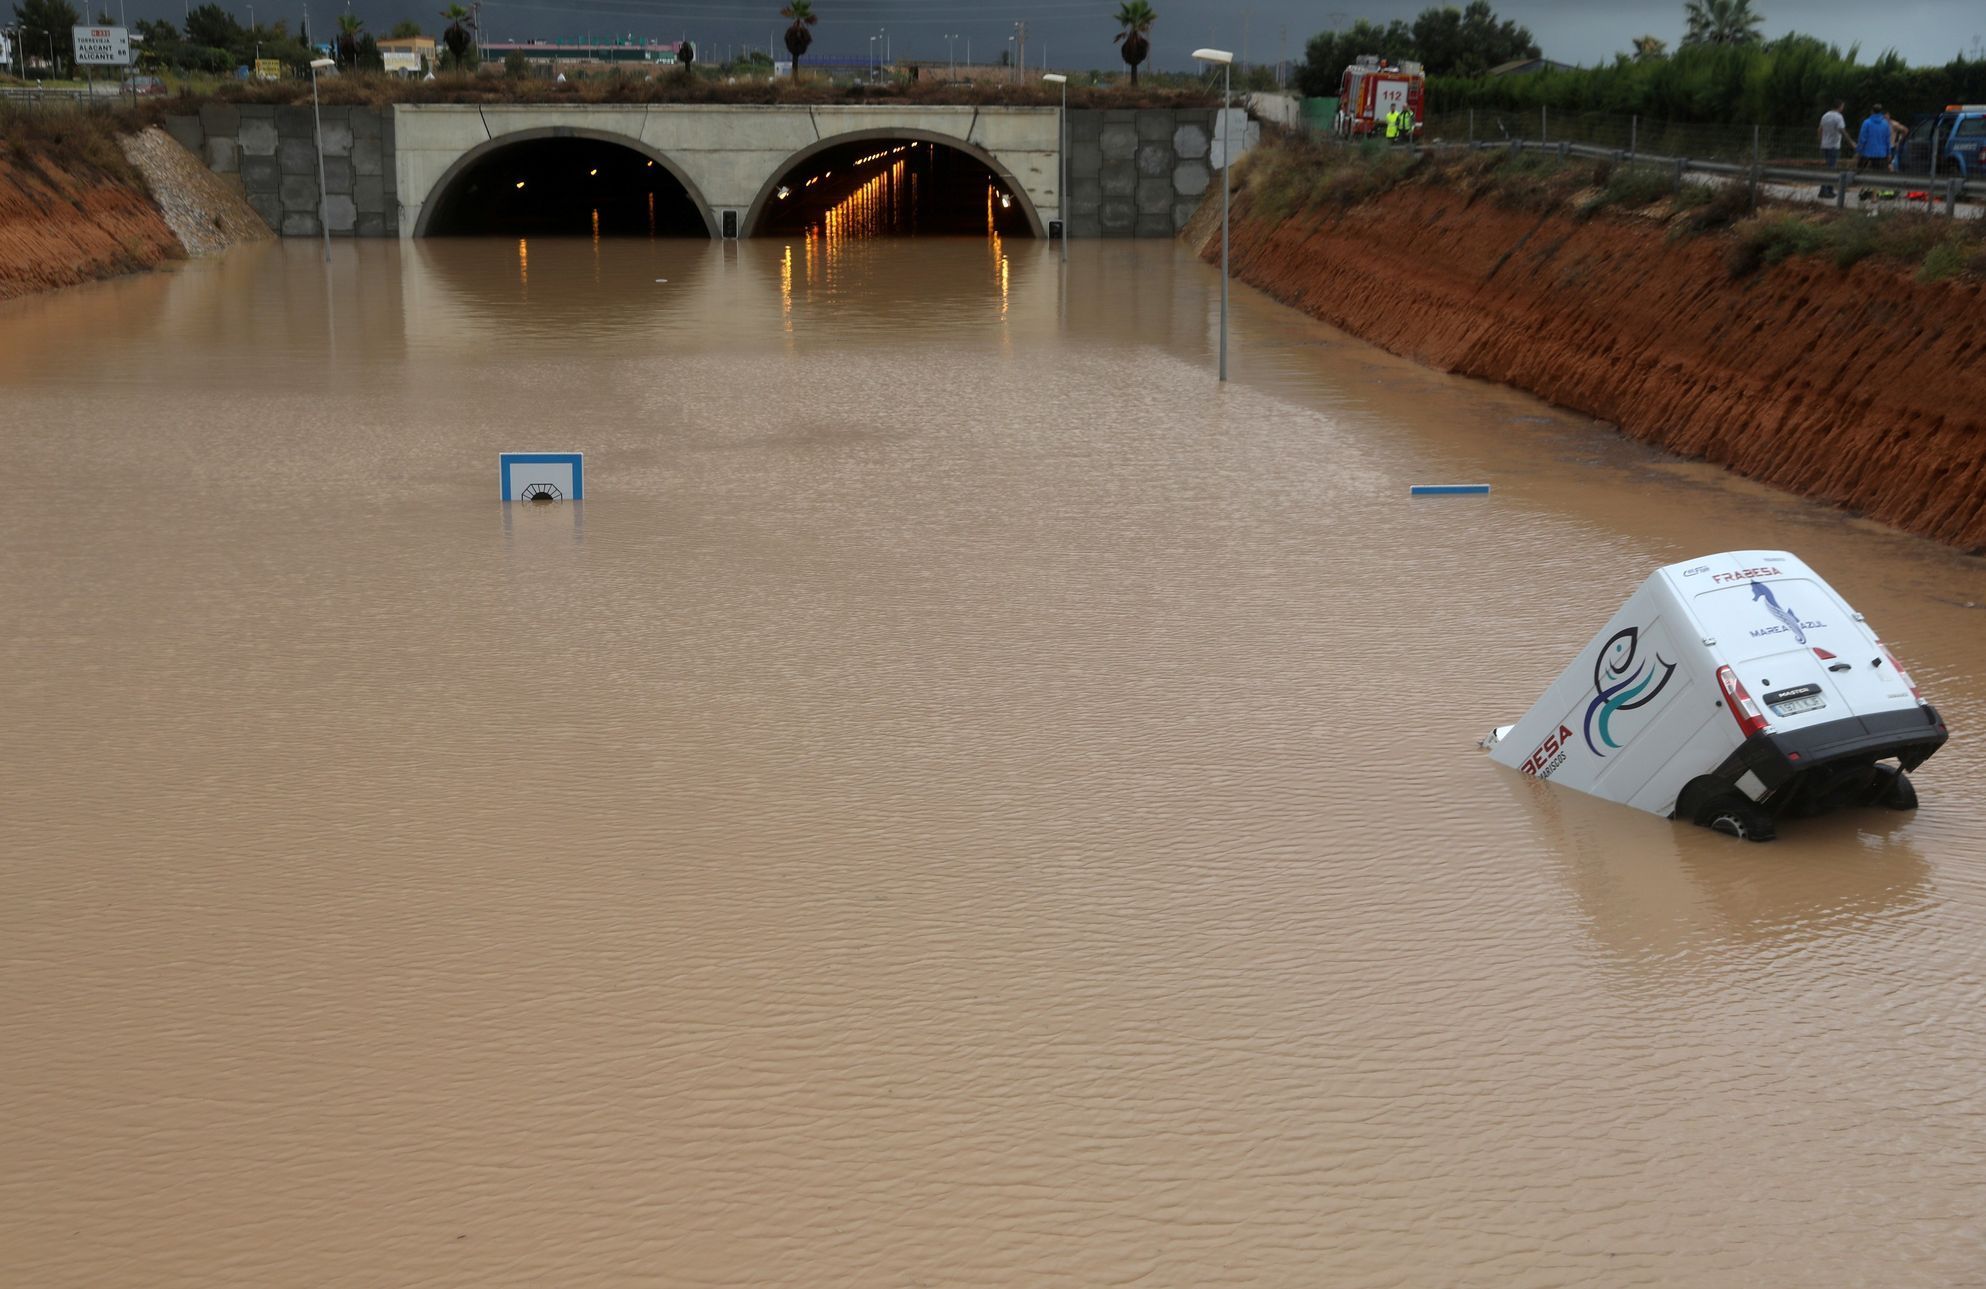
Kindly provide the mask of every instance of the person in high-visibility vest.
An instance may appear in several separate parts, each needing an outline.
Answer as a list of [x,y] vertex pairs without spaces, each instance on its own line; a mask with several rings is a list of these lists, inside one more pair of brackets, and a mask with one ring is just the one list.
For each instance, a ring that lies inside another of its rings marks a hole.
[[1410,106],[1403,105],[1399,111],[1398,124],[1399,141],[1411,144],[1414,128],[1414,116]]
[[1385,137],[1389,143],[1396,142],[1399,136],[1399,118],[1400,114],[1398,108],[1391,108],[1384,117],[1385,127]]

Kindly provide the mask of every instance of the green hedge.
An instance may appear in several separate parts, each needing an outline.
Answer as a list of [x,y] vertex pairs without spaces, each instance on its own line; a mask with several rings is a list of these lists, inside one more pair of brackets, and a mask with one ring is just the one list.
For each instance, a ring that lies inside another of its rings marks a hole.
[[1986,102],[1986,59],[1957,58],[1942,67],[1910,67],[1892,52],[1867,65],[1818,40],[1796,34],[1760,47],[1700,46],[1683,48],[1673,56],[1637,61],[1624,57],[1603,67],[1488,78],[1431,77],[1429,107],[1442,113],[1472,107],[1535,112],[1542,105],[1556,112],[1634,115],[1685,123],[1813,127],[1824,109],[1846,99],[1851,127],[1877,102],[1905,120],[1955,102]]

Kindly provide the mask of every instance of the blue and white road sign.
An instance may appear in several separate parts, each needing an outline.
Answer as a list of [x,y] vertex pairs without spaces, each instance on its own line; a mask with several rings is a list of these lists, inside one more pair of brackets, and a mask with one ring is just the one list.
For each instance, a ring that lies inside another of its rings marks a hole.
[[500,477],[502,498],[506,501],[558,501],[583,499],[583,453],[500,453]]

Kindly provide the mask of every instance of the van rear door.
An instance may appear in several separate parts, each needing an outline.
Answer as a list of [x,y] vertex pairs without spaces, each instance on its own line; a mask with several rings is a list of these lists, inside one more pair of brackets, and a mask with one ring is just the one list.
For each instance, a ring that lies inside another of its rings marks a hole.
[[1692,607],[1706,635],[1717,640],[1712,652],[1734,671],[1774,730],[1787,731],[1849,717],[1916,707],[1916,700],[1870,631],[1826,584],[1802,570],[1726,583],[1696,594]]

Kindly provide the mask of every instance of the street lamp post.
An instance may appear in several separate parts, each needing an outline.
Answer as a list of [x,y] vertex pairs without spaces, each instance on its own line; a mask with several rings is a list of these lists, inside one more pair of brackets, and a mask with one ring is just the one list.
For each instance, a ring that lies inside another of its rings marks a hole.
[[1067,99],[1067,79],[1065,75],[1047,72],[1043,77],[1044,82],[1059,84],[1061,91],[1061,104],[1058,120],[1058,155],[1060,164],[1058,178],[1058,211],[1060,218],[1061,261],[1067,265],[1067,247],[1071,218],[1068,206],[1067,167],[1068,140],[1066,127]]
[[328,222],[328,200],[321,126],[321,110],[319,104],[317,83],[319,71],[335,66],[334,59],[312,59],[310,65],[313,94],[313,107],[318,164],[320,176],[320,224],[323,242],[324,261],[328,264],[331,259]]
[[1229,208],[1233,154],[1231,146],[1230,113],[1232,52],[1203,47],[1193,52],[1195,60],[1222,65],[1224,86],[1220,133],[1223,182],[1221,285],[1219,329],[1219,380],[1225,382],[1228,378],[1229,254]]

